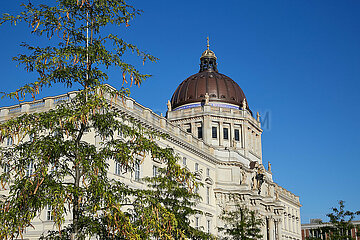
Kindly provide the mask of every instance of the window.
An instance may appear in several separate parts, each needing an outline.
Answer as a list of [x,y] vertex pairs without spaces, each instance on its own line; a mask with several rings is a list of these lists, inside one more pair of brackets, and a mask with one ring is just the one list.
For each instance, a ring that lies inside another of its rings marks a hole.
[[207,188],[206,192],[207,190],[206,195],[206,203],[209,204],[210,204],[210,187],[207,187]]
[[191,133],[192,131],[191,127],[191,123],[187,123],[189,124],[185,124],[185,126],[184,126],[186,130],[186,132]]
[[202,134],[203,136],[202,131],[202,127],[198,127],[198,138],[201,139],[202,139]]
[[183,165],[186,166],[187,166],[187,161],[186,157],[183,157]]
[[27,167],[26,174],[27,177],[29,177],[33,174],[33,170],[34,166],[33,167],[33,162],[30,162]]
[[134,179],[137,181],[141,180],[140,179],[140,163],[136,162],[138,163],[135,163],[134,174]]
[[208,167],[206,170],[206,176],[209,177],[210,177],[210,169]]
[[211,233],[211,229],[210,231],[211,227],[211,220],[207,220],[207,233],[210,234]]
[[118,131],[118,136],[119,138],[123,138],[123,133],[120,128]]
[[117,175],[121,175],[121,164],[120,163],[115,161],[115,174]]
[[13,138],[12,137],[8,137],[7,140],[7,146],[9,146],[13,145]]
[[223,128],[223,138],[225,139],[229,139],[228,130],[228,128]]
[[47,212],[46,216],[47,215],[46,219],[49,221],[52,221],[53,220],[52,207],[51,205],[47,205],[47,209],[46,214]]
[[157,166],[153,166],[153,177],[156,177],[158,174],[158,167]]
[[195,228],[198,229],[199,229],[199,217],[195,217]]
[[199,169],[199,164],[197,163],[195,163],[195,171],[198,171]]
[[212,138],[217,138],[217,127],[212,127]]
[[9,163],[4,163],[3,168],[3,172],[6,173],[10,171],[10,167]]
[[235,141],[239,141],[240,140],[240,136],[239,129],[235,129]]

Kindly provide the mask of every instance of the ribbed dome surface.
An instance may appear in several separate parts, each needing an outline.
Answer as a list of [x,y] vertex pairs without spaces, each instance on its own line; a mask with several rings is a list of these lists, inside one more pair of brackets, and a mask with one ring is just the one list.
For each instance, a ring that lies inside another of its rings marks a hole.
[[[244,93],[237,83],[230,78],[225,75],[211,69],[207,69],[207,70],[197,73],[189,77],[180,84],[174,93],[171,100],[171,104],[173,109],[183,105],[191,103],[202,102],[205,98],[205,94],[208,93],[210,102],[220,102],[233,104],[241,107],[244,99],[246,98]],[[248,104],[247,105],[247,109],[249,109]]]

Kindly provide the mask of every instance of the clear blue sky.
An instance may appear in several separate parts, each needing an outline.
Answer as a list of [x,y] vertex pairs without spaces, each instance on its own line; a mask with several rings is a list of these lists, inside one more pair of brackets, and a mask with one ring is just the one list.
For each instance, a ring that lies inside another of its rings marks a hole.
[[[292,0],[229,0],[223,1],[207,0],[159,1],[139,0],[132,3],[145,11],[125,30],[116,30],[122,37],[160,58],[159,63],[142,65],[131,56],[127,59],[154,76],[138,88],[132,88],[132,97],[142,104],[158,112],[166,113],[166,103],[178,85],[188,76],[197,72],[199,67],[199,58],[206,45],[206,36],[210,35],[211,49],[217,54],[219,71],[234,79],[243,89],[253,112],[270,113],[270,127],[263,132],[263,162],[271,161],[275,181],[299,196],[303,207],[301,208],[302,222],[307,223],[310,218],[322,218],[326,220],[325,214],[342,199],[350,210],[360,210],[359,174],[360,164],[359,130],[360,52],[360,0],[320,0],[316,1]],[[37,38],[32,38],[27,32],[26,26],[11,27],[5,25],[0,27],[0,41],[1,91],[13,90],[21,84],[33,80],[34,76],[28,74],[11,61],[11,57],[20,52],[19,44],[23,41],[37,42]],[[20,1],[4,1],[0,7],[0,12],[16,13]],[[110,84],[117,87],[121,86],[121,73],[112,70]],[[46,90],[42,96],[67,92],[61,85],[51,90]],[[12,104],[9,100],[1,100],[0,107]]]

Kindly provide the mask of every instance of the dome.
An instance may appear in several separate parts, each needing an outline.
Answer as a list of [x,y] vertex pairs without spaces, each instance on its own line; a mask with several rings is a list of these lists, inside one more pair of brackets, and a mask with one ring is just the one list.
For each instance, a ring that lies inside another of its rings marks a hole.
[[209,50],[209,44],[208,49],[204,51],[201,57],[200,71],[184,80],[178,87],[172,96],[171,103],[172,109],[175,110],[181,106],[193,103],[199,103],[204,102],[206,93],[208,93],[210,104],[223,103],[232,104],[241,107],[245,98],[246,108],[251,112],[248,106],[245,94],[236,82],[227,76],[218,72],[217,68],[216,57],[213,51]]

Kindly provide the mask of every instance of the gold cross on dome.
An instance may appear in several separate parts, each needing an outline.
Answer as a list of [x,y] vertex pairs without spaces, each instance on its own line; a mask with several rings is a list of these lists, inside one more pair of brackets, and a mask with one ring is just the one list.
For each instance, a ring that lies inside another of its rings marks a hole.
[[209,37],[207,37],[207,49],[209,50],[210,45],[209,42]]

